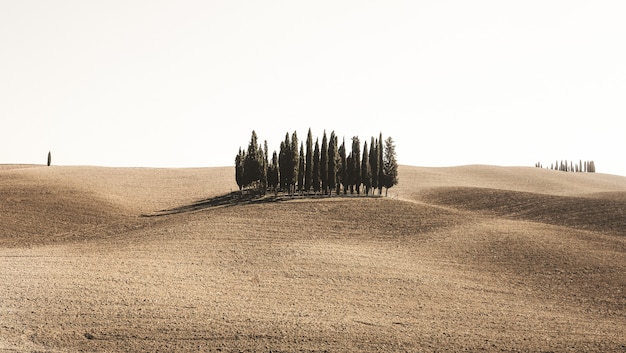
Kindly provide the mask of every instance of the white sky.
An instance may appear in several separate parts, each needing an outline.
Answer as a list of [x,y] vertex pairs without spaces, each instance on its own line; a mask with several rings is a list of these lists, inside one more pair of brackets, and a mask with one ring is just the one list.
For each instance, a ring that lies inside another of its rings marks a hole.
[[540,160],[545,166],[558,159],[595,161],[598,172],[626,175],[626,141],[623,121],[626,115],[626,1],[464,1],[271,1],[66,1],[0,0],[0,163],[44,163],[50,149],[54,164],[120,166],[191,167],[233,165],[239,146],[246,147],[254,128],[261,141],[267,139],[271,150],[278,148],[286,133],[296,130],[302,141],[309,127],[320,140],[324,128],[348,140],[355,134],[366,141],[380,132],[395,139],[399,163],[420,166],[448,166],[468,164],[531,165]]

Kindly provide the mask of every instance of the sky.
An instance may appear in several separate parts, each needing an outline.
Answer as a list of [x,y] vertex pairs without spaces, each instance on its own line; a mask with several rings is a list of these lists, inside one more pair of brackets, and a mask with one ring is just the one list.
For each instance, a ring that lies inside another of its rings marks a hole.
[[541,0],[513,1],[457,0],[263,1],[65,0],[0,0],[0,163],[45,163],[49,150],[54,164],[129,167],[197,167],[232,166],[239,147],[247,147],[252,130],[274,150],[294,130],[303,141],[309,128],[320,141],[324,130],[347,140],[358,135],[362,142],[380,134],[395,139],[398,164],[433,167],[481,164],[508,166],[533,166],[537,161],[546,166],[557,160],[595,160],[597,172],[626,176],[626,140],[623,127],[626,105],[626,1]]

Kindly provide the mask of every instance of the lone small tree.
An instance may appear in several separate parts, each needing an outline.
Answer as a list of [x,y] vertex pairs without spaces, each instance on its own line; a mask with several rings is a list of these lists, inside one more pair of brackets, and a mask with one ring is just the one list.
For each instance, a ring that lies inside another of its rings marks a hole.
[[47,158],[47,166],[50,166],[51,164],[51,152],[49,151]]

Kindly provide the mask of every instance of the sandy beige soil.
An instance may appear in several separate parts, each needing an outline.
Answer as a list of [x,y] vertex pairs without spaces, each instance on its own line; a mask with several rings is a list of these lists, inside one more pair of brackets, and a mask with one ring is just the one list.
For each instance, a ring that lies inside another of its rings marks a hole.
[[626,178],[612,175],[567,173],[529,168],[470,166],[451,168],[400,167],[400,184],[390,190],[387,198],[342,197],[232,203],[226,195],[236,189],[232,168],[180,169],[145,169],[78,167],[1,166],[0,177],[0,352],[223,351],[354,352],[455,351],[626,352]]

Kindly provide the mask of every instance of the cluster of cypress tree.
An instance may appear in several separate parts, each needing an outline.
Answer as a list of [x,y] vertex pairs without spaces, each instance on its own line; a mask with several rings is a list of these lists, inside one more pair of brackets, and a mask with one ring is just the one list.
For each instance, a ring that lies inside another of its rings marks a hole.
[[295,130],[291,136],[287,133],[278,153],[274,151],[270,160],[266,140],[263,147],[259,144],[256,132],[252,130],[252,136],[247,150],[240,149],[235,159],[236,179],[239,189],[250,188],[265,192],[269,190],[275,193],[282,192],[306,194],[310,193],[332,195],[333,191],[338,194],[356,193],[373,194],[377,188],[381,195],[383,188],[389,189],[398,183],[398,174],[394,140],[390,136],[383,142],[381,133],[378,139],[372,137],[369,147],[366,140],[362,151],[358,136],[353,137],[350,151],[346,148],[345,138],[340,145],[334,130],[328,138],[325,130],[320,144],[318,137],[314,142],[310,128],[305,143],[299,140]]
[[[579,160],[579,163],[575,164],[571,160],[570,162],[561,160],[562,161],[557,161],[551,165],[549,169],[567,172],[578,172],[595,173],[595,165],[594,161],[585,161]],[[540,162],[535,163],[535,167],[540,168],[544,168]]]

